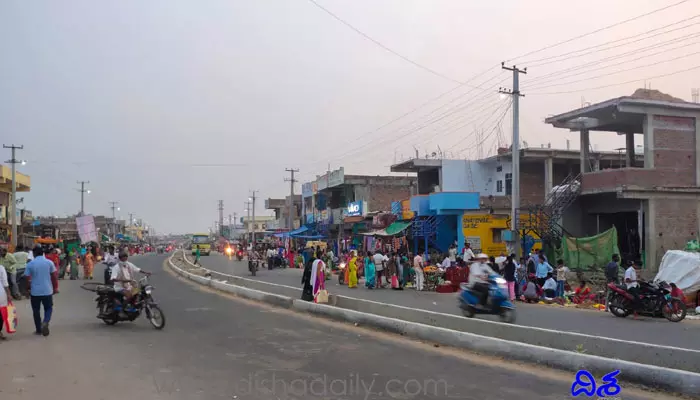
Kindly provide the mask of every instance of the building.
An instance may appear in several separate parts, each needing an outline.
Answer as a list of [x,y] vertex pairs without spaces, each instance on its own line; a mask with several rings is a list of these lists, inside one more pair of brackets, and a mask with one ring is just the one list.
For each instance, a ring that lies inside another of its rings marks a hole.
[[[67,239],[71,239],[78,238],[78,231],[76,221],[76,216],[63,217],[47,216],[40,216],[35,219],[33,223],[37,232],[52,232],[60,238]],[[143,234],[143,229],[135,227],[127,227],[126,221],[99,215],[94,217],[95,227],[100,234],[106,235],[112,238],[118,234],[126,233],[132,237],[136,238]]]
[[417,181],[416,177],[386,176],[345,175],[344,168],[328,172],[314,181],[303,184],[302,191],[304,220],[305,224],[315,224],[319,230],[332,234],[351,227],[344,225],[363,221],[369,214],[381,212],[390,212],[392,208],[392,202],[407,198],[415,188]]
[[[579,132],[581,150],[579,156],[582,173],[578,206],[573,205],[572,215],[578,215],[578,224],[583,234],[593,234],[611,226],[617,227],[621,254],[628,259],[644,260],[646,272],[650,274],[656,271],[666,250],[683,248],[688,240],[697,239],[700,231],[700,126],[700,104],[686,102],[653,90],[639,89],[633,95],[613,99],[547,118],[545,122],[555,127]],[[612,132],[626,137],[623,168],[595,168],[590,149],[590,132]],[[638,161],[635,143],[638,139],[643,145],[643,162]]]
[[260,216],[256,215],[255,218],[246,216],[247,217],[241,217],[240,221],[243,226],[242,230],[247,237],[251,232],[255,232],[256,239],[262,237],[270,224],[274,224],[276,220],[275,216]]
[[[511,228],[510,218],[512,203],[512,152],[506,148],[501,148],[497,155],[479,160],[423,159],[411,159],[392,166],[391,172],[416,173],[418,182],[417,192],[410,200],[410,209],[426,219],[422,226],[428,230],[421,237],[429,237],[435,247],[443,251],[456,240],[461,251],[466,240],[473,248],[491,255],[514,251],[506,246]],[[577,177],[580,172],[580,162],[579,151],[544,147],[520,149],[521,168],[519,229],[521,236],[529,235],[532,239],[526,250],[537,244],[544,235],[539,228],[530,223],[531,213],[540,213],[554,187]],[[625,165],[624,155],[617,152],[592,152],[590,159],[598,168],[619,168]],[[640,163],[644,155],[637,155],[636,161]],[[558,225],[564,224],[559,220]]]
[[[12,198],[12,168],[2,165],[0,167],[0,242],[10,242],[11,229]],[[31,188],[31,181],[29,176],[16,171],[16,191],[19,193],[29,192]],[[18,229],[22,222],[22,214],[18,206],[16,221]]]
[[[299,228],[301,223],[302,207],[302,195],[294,195],[294,198],[290,195],[283,199],[265,199],[265,208],[274,212],[275,220],[267,224],[267,230],[291,230]],[[289,226],[289,222],[290,208],[292,215],[292,227]]]

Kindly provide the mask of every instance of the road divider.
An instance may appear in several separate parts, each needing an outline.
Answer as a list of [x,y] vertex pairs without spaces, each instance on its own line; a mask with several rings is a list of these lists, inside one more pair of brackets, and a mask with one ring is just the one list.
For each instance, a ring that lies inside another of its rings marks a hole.
[[[510,341],[572,352],[576,352],[632,362],[692,372],[700,372],[700,351],[603,337],[572,332],[550,330],[542,328],[497,322],[476,318],[465,318],[459,315],[441,313],[339,295],[330,294],[329,304],[341,308],[395,319],[440,327]],[[222,273],[197,267],[184,256],[185,265],[206,270],[215,279],[225,280],[235,285],[297,298],[301,296],[301,289]]]
[[[270,293],[233,284],[225,280],[213,279],[214,273],[203,268],[194,266],[185,259],[184,264],[176,265],[172,255],[168,260],[171,268],[178,274],[200,284],[245,298],[259,301],[293,310],[340,321],[355,323],[359,325],[373,327],[405,336],[438,344],[465,349],[478,353],[491,355],[549,366],[574,372],[585,369],[597,376],[601,376],[615,370],[620,370],[620,379],[690,396],[696,397],[700,396],[700,374],[693,372],[604,357],[572,351],[557,349],[550,346],[535,345],[436,326],[432,324],[421,323],[329,305],[306,302],[294,297]],[[196,273],[186,270],[193,267],[202,271]],[[513,325],[501,325],[502,330],[510,329]],[[235,282],[245,278],[233,277]]]

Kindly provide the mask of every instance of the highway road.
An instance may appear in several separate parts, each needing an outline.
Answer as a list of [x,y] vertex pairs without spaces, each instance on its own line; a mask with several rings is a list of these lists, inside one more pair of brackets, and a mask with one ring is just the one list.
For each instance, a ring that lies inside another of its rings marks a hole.
[[[56,308],[50,337],[33,336],[28,301],[19,302],[20,331],[0,346],[0,396],[3,400],[38,399],[106,400],[131,398],[148,399],[201,399],[302,400],[417,399],[546,399],[557,400],[569,398],[572,374],[465,353],[454,349],[438,348],[393,335],[300,314],[223,295],[181,280],[163,267],[163,256],[141,256],[133,260],[143,268],[155,272],[152,281],[156,288],[154,295],[167,315],[167,325],[163,331],[155,331],[145,319],[109,327],[96,319],[92,293],[79,289],[80,282],[63,281],[60,294],[55,297]],[[622,399],[659,400],[674,398],[623,385]],[[214,262],[217,257],[209,257],[205,262]]]
[[[641,317],[636,321],[631,317],[624,319],[617,318],[606,312],[530,304],[516,303],[518,313],[517,324],[562,331],[567,331],[617,339],[700,350],[700,321],[685,320],[680,323],[672,323],[664,319]],[[368,290],[363,288],[351,289],[337,284],[337,279],[328,283],[327,288],[331,293],[442,313],[461,315],[453,295],[428,292],[417,292],[413,290],[396,291],[388,289]],[[281,269],[259,271],[256,277],[252,277],[248,271],[246,262],[239,262],[217,254],[200,259],[204,267],[219,272],[300,288],[301,269]],[[487,315],[478,318],[489,318]]]

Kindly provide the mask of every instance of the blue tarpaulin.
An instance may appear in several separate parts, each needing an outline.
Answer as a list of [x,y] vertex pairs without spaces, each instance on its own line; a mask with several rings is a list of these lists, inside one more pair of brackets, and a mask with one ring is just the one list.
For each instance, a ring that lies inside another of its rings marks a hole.
[[276,234],[273,236],[280,237],[287,237],[291,236],[294,237],[298,237],[299,235],[308,231],[308,227],[304,226],[300,227],[300,228],[287,232]]

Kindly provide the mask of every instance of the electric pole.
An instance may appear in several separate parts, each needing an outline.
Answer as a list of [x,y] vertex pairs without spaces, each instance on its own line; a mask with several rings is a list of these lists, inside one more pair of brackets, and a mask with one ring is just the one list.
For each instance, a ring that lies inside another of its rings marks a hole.
[[81,193],[81,201],[80,216],[84,216],[84,194],[86,193],[90,194],[90,190],[85,190],[85,185],[91,183],[88,181],[77,181],[77,183],[81,185],[81,188],[77,190]]
[[223,236],[224,226],[224,218],[223,213],[224,209],[223,200],[219,200],[218,206],[219,216],[219,236]]
[[251,211],[253,222],[252,232],[252,236],[253,240],[252,243],[255,243],[256,238],[254,237],[256,236],[255,217],[256,196],[257,191],[253,189],[251,197],[248,199],[253,202],[252,203],[252,213]]
[[16,150],[23,150],[23,145],[13,145],[3,145],[3,148],[7,149],[11,149],[11,159],[6,161],[12,165],[11,177],[12,181],[11,190],[11,200],[12,204],[11,211],[12,209],[11,223],[12,227],[11,232],[11,243],[13,248],[16,248],[17,242],[17,203],[16,194],[17,190],[16,179],[16,164],[20,163],[24,165],[24,162],[16,159]]
[[512,112],[513,118],[512,131],[512,189],[511,220],[511,228],[515,245],[515,253],[519,260],[522,252],[519,235],[520,183],[520,169],[519,126],[519,98],[525,96],[520,92],[519,85],[519,75],[527,73],[527,67],[521,70],[514,65],[511,67],[506,67],[503,61],[501,69],[512,71],[513,75],[513,86],[511,90],[500,88],[499,93],[512,95]]
[[250,218],[250,214],[251,208],[250,210],[251,204],[251,202],[249,201],[244,203],[246,207],[245,210],[247,213],[247,227],[246,225],[247,235],[247,236],[250,241],[251,223]]
[[133,213],[129,213],[130,221],[130,227],[133,227]]
[[291,169],[285,169],[285,171],[290,173],[291,175],[290,179],[286,179],[284,180],[290,182],[290,198],[288,204],[288,228],[290,232],[294,229],[293,222],[294,218],[293,214],[294,204],[294,186],[297,181],[295,178],[295,173],[299,172],[299,169],[289,168]]
[[114,201],[110,201],[109,203],[111,208],[113,221],[112,222],[112,235],[116,235],[116,229],[117,225],[116,220],[116,215],[115,211],[118,209],[117,204],[119,204],[118,202]]

